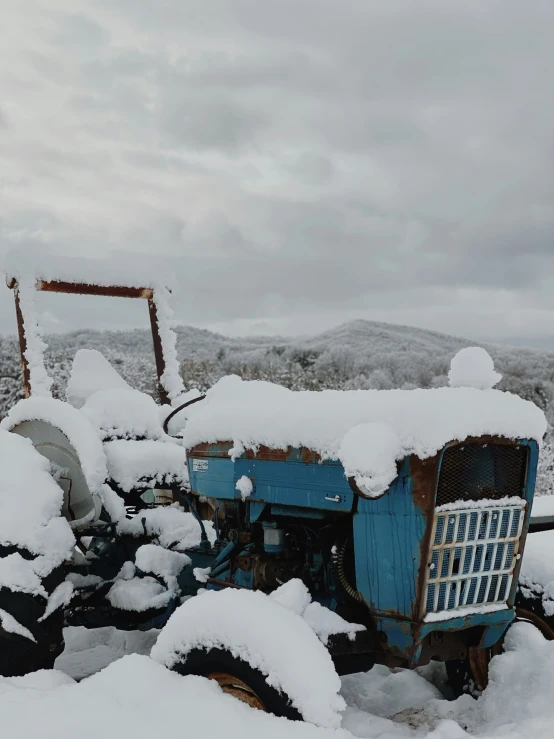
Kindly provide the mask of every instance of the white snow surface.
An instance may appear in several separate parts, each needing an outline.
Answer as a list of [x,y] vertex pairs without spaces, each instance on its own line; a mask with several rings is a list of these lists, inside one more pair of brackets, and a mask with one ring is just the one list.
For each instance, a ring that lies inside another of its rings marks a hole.
[[206,583],[211,573],[211,567],[201,568],[197,567],[193,569],[193,574],[197,582]]
[[155,305],[157,314],[158,331],[163,349],[165,368],[160,380],[162,385],[168,393],[168,398],[172,401],[182,395],[185,389],[183,381],[181,377],[177,355],[176,344],[177,337],[174,329],[176,325],[174,314],[170,301],[170,292],[165,285],[161,285],[155,290],[153,301]]
[[537,496],[535,495],[532,505],[531,518],[537,518],[545,516],[554,516],[554,495],[545,495]]
[[[397,433],[387,424],[377,422],[357,425],[347,431],[343,438],[339,449],[338,456],[344,467],[345,476],[355,478],[358,488],[369,497],[378,497],[386,492],[391,483],[397,475],[396,461],[398,452],[402,447],[402,443]],[[359,472],[364,469],[363,475]]]
[[111,388],[97,391],[88,397],[81,409],[81,413],[88,419],[97,430],[103,440],[122,438],[132,438],[142,437],[153,440],[160,439],[163,435],[163,431],[160,421],[158,407],[152,397],[137,390],[121,388]]
[[541,598],[546,615],[550,616],[554,615],[554,531],[544,531],[531,534],[527,536],[522,562],[519,581],[521,587],[529,591],[529,594]]
[[177,484],[183,486],[187,484],[189,480],[185,449],[176,443],[148,440],[115,440],[104,444],[110,476],[124,492],[128,492],[134,488],[159,486]]
[[13,616],[4,610],[0,608],[0,624],[3,630],[9,633],[17,634],[26,638],[36,643],[36,640],[31,631],[18,622]]
[[74,585],[70,580],[66,580],[56,587],[49,597],[46,609],[39,621],[43,621],[55,611],[60,608],[68,605],[72,598],[74,591]]
[[519,497],[511,496],[494,499],[485,499],[470,501],[471,502],[462,500],[444,504],[435,507],[435,513],[446,512],[460,510],[477,510],[491,508],[496,508],[508,506],[513,507],[526,508],[528,502]]
[[188,600],[177,609],[161,632],[150,654],[155,661],[170,667],[182,660],[193,649],[224,648],[262,672],[271,686],[288,695],[292,703],[306,720],[319,726],[338,728],[340,721],[340,712],[345,706],[343,699],[339,696],[340,682],[328,652],[305,621],[290,609],[284,607],[259,591],[228,590],[208,592]]
[[192,562],[189,557],[182,553],[168,550],[153,544],[147,544],[140,547],[136,552],[135,563],[129,562],[125,563],[106,597],[114,607],[130,611],[142,612],[152,608],[160,608],[166,606],[170,600],[178,596],[180,591],[177,580],[177,575]]
[[[143,511],[139,515],[129,519],[123,517],[118,524],[118,528],[121,532],[137,536],[142,536],[144,532],[142,521],[144,518],[147,535],[156,537],[161,547],[170,548],[174,550],[182,550],[200,544],[200,526],[192,514],[184,511],[177,503],[170,506],[159,507]],[[209,541],[213,544],[216,536],[212,521],[203,521]]]
[[121,632],[111,628],[88,630],[74,627],[64,630],[66,649],[56,663],[57,670],[42,671],[19,678],[0,678],[0,735],[15,739],[38,737],[45,739],[74,739],[76,725],[84,737],[150,739],[162,732],[180,735],[185,715],[187,734],[204,739],[220,739],[222,728],[229,739],[337,739],[468,739],[473,736],[482,739],[537,739],[550,736],[554,717],[552,686],[554,682],[554,642],[547,643],[533,627],[525,623],[512,626],[505,644],[505,652],[492,660],[490,684],[477,702],[467,696],[454,701],[444,699],[444,668],[436,663],[414,671],[375,666],[370,672],[342,677],[341,693],[346,702],[340,730],[320,728],[310,724],[287,721],[255,710],[223,694],[215,683],[198,677],[183,677],[166,669],[146,657],[158,632]]
[[38,576],[45,576],[70,556],[75,540],[68,522],[60,517],[64,494],[50,474],[50,463],[35,450],[30,440],[0,429],[0,504],[2,513],[0,517],[0,544],[8,546],[13,545],[27,549],[38,557],[33,560],[25,560],[17,553],[0,560],[0,578],[6,582],[17,570],[21,585],[27,583],[29,592],[36,592]]
[[114,368],[101,352],[93,349],[81,349],[76,352],[73,362],[70,375],[66,390],[66,400],[77,409],[81,408],[89,397],[94,393],[101,390],[122,389],[133,389]]
[[350,640],[354,640],[356,632],[365,630],[364,625],[351,623],[347,621],[333,611],[317,602],[312,602],[306,608],[302,616],[318,637],[323,644],[327,644],[330,636],[338,634],[347,634]]
[[448,377],[449,377],[449,383],[451,387],[469,387],[484,390],[488,390],[492,388],[502,379],[502,375],[496,372],[494,368],[494,362],[486,350],[481,347],[474,346],[461,349],[452,359]]
[[95,428],[87,418],[79,411],[68,403],[53,398],[31,397],[20,401],[14,406],[0,424],[1,428],[9,430],[26,421],[41,420],[48,422],[61,431],[68,439],[78,456],[89,490],[93,495],[101,493],[103,484],[108,476],[106,459],[101,440]]
[[482,605],[475,605],[463,607],[455,609],[441,611],[429,613],[424,617],[424,621],[428,623],[433,622],[439,622],[455,618],[463,618],[468,615],[485,614],[493,613],[504,610],[507,610],[508,606],[503,603],[498,604]]
[[34,396],[51,397],[51,390],[52,380],[47,372],[44,360],[44,352],[48,348],[42,337],[39,313],[36,306],[34,280],[23,276],[19,281],[18,289],[20,310],[24,321],[26,342],[25,355],[29,372],[29,380],[31,391]]
[[145,577],[134,577],[130,579],[119,579],[115,581],[106,597],[114,608],[136,612],[143,612],[152,608],[157,609],[167,606],[172,597],[172,593],[153,577],[147,576]]
[[327,644],[329,637],[336,634],[347,634],[353,640],[357,631],[362,631],[365,627],[359,624],[350,623],[331,610],[317,602],[313,602],[307,586],[298,578],[293,578],[269,594],[269,598],[275,602],[302,617],[318,637],[323,644]]
[[264,445],[271,448],[308,447],[326,459],[340,460],[359,484],[370,491],[381,490],[396,477],[395,462],[411,453],[423,459],[433,456],[447,443],[473,436],[496,435],[511,438],[530,438],[540,443],[547,426],[544,414],[537,406],[515,395],[495,390],[479,390],[467,387],[406,390],[392,390],[297,392],[262,381],[243,381],[237,376],[226,376],[210,389],[205,400],[189,408],[189,419],[183,433],[185,447],[189,449],[198,443],[232,441],[232,455]]
[[191,559],[185,554],[178,552],[168,550],[160,546],[152,544],[147,544],[140,547],[136,552],[135,561],[136,567],[143,572],[159,576],[165,579],[177,576],[182,570],[185,567],[191,563]]
[[308,606],[311,602],[311,596],[307,587],[299,578],[293,578],[269,594],[271,599],[300,616],[302,616]]
[[237,481],[235,488],[241,493],[242,500],[246,500],[252,494],[253,490],[253,484],[250,478],[244,475]]

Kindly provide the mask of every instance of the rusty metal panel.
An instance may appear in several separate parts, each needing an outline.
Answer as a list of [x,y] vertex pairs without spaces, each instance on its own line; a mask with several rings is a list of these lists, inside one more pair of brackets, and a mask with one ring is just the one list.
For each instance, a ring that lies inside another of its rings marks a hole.
[[[310,449],[303,447],[299,448],[291,447],[284,449],[276,449],[268,447],[264,445],[260,445],[256,450],[249,449],[245,450],[241,456],[242,459],[272,462],[302,463],[306,465],[318,464],[322,461],[320,455],[316,452]],[[215,444],[209,443],[201,443],[188,450],[188,457],[209,458],[229,458],[229,452],[234,445],[231,441],[220,441]]]

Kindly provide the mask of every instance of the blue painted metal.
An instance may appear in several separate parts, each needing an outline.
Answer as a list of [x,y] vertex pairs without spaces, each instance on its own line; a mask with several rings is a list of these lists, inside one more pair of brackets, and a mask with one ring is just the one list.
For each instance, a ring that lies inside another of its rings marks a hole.
[[262,501],[257,501],[249,500],[249,521],[253,523],[254,522],[258,521],[260,517],[263,513],[266,507],[266,503]]
[[188,461],[191,488],[195,493],[222,500],[241,499],[241,494],[236,488],[237,481],[244,475],[254,482],[255,489],[249,499],[253,503],[260,502],[337,512],[352,511],[355,496],[345,476],[342,465],[336,461],[305,461],[301,449],[290,449],[285,459],[280,461],[242,457],[233,460],[228,456],[229,444],[215,444],[210,446],[210,453],[197,461],[191,456]]
[[486,614],[476,614],[454,618],[438,622],[421,622],[402,620],[390,617],[377,617],[377,629],[387,636],[387,649],[396,656],[406,660],[412,666],[418,666],[425,638],[432,632],[443,632],[456,631],[481,626],[485,626],[479,647],[492,647],[504,634],[514,619],[515,613],[510,607],[506,609]]
[[230,541],[219,554],[214,561],[212,566],[214,570],[221,563],[227,560],[231,554],[237,546],[237,543],[234,541]]
[[[438,621],[424,621],[423,586],[430,543],[429,539],[435,505],[436,491],[428,486],[424,497],[418,493],[409,457],[402,461],[396,478],[385,495],[377,499],[368,499],[354,495],[339,462],[322,462],[298,449],[291,449],[279,459],[259,458],[249,453],[234,460],[227,455],[231,444],[213,444],[196,462],[193,454],[189,454],[188,462],[192,489],[195,493],[224,501],[239,501],[241,496],[235,485],[243,475],[254,481],[254,490],[248,500],[247,515],[251,523],[275,516],[300,520],[329,518],[335,512],[352,520],[353,531],[356,585],[375,621],[378,630],[383,632],[389,652],[415,667],[421,654],[424,640],[433,632],[448,632],[477,627],[483,628],[480,647],[492,646],[503,634],[515,616],[511,607],[491,613],[480,613]],[[253,587],[252,573],[244,570],[232,570],[228,559],[233,553],[227,546],[216,561],[212,574],[222,580],[233,578],[234,583],[249,588]],[[538,450],[536,442],[518,441],[529,448],[528,474],[522,495],[528,503],[523,530],[523,543],[528,526],[535,481]],[[330,577],[326,574],[327,591],[315,594],[315,599],[336,606],[336,594]],[[306,571],[316,576],[325,564],[313,561]],[[512,606],[517,582],[518,564],[508,605]],[[439,473],[444,453],[443,449],[434,468]]]
[[419,572],[422,565],[421,543],[427,527],[427,512],[418,507],[414,500],[408,460],[403,461],[399,476],[392,483],[387,494],[377,499],[359,499],[357,510],[353,517],[354,549],[356,568],[356,587],[363,596],[371,611],[377,615],[393,613],[399,617],[412,618],[417,594]]
[[271,505],[270,510],[271,514],[277,516],[282,516],[298,518],[313,519],[322,519],[326,516],[324,511],[296,506],[278,505]]

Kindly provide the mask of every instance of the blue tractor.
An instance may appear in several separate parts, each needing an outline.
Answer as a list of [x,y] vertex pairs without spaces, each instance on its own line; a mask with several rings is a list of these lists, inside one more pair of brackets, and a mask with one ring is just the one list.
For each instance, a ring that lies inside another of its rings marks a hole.
[[[279,610],[296,587],[293,610],[307,655],[317,642],[338,675],[370,670],[375,663],[412,669],[435,660],[445,662],[454,694],[487,686],[487,667],[519,610],[549,636],[550,620],[518,591],[518,576],[530,520],[539,450],[537,434],[508,435],[500,422],[498,432],[445,440],[432,454],[414,450],[394,459],[392,473],[376,495],[362,475],[352,474],[349,462],[308,445],[265,443],[256,438],[246,445],[231,436],[234,414],[218,416],[217,398],[195,397],[165,411],[163,425],[151,399],[116,382],[114,387],[91,392],[80,408],[50,397],[22,399],[3,422],[4,430],[31,440],[29,465],[38,453],[47,459],[61,491],[58,515],[68,522],[76,545],[72,551],[39,567],[48,553],[24,542],[19,521],[0,539],[0,577],[11,562],[14,576],[0,581],[0,675],[15,675],[50,666],[63,649],[63,625],[128,629],[161,629],[161,660],[175,671],[216,678],[223,690],[256,707],[293,718],[310,717],[284,684],[267,684],[268,670],[221,636],[236,604],[244,603],[243,629],[234,632],[239,643],[272,643],[302,670],[295,639],[267,629],[257,618],[273,597]],[[405,412],[419,422],[413,408],[434,408],[420,418],[431,427],[450,412],[448,390],[404,391]],[[529,403],[497,391],[485,391],[482,402],[486,407],[489,397],[522,415],[522,429],[536,428],[539,411]],[[284,402],[317,404],[324,394],[285,392]],[[42,579],[39,593],[16,579],[26,566]],[[365,395],[337,393],[332,399],[363,406]],[[257,424],[266,411],[256,400],[250,411]],[[196,636],[189,641],[178,632],[185,623]],[[221,438],[203,421],[216,418]],[[170,435],[168,430],[178,428],[179,414],[185,434]],[[144,408],[144,425],[137,418],[138,407]],[[14,491],[1,491],[6,505]],[[419,393],[417,406],[409,406],[414,393]],[[217,603],[222,611],[211,627]],[[206,604],[204,626],[199,604]],[[299,429],[290,437],[303,438]]]

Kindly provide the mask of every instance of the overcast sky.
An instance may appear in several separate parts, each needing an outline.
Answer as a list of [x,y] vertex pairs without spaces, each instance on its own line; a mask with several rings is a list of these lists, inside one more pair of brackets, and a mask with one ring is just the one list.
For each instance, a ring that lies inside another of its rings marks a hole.
[[[553,0],[403,0],[0,0],[0,252],[30,244],[61,253],[99,257],[113,252],[165,261],[178,278],[176,302],[178,320],[228,333],[312,333],[356,317],[397,322],[473,337],[548,343],[554,335],[554,13]],[[48,329],[140,324],[146,317],[141,306],[46,297]],[[0,331],[15,330],[10,291],[0,286]]]

